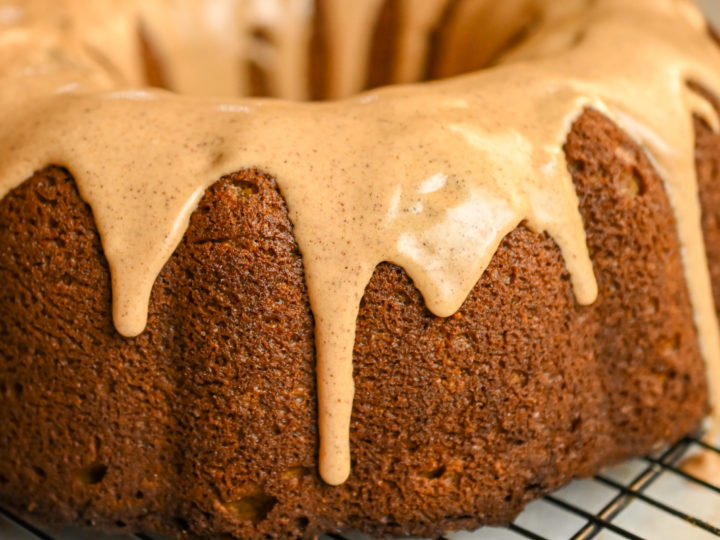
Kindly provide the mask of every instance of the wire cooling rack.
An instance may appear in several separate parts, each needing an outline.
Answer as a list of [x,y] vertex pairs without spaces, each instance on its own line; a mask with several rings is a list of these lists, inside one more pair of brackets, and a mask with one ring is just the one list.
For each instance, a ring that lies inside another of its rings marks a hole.
[[[694,437],[688,437],[660,454],[630,461],[622,465],[603,472],[592,479],[580,480],[530,505],[508,528],[485,528],[478,531],[450,533],[436,540],[560,540],[675,539],[700,540],[720,537],[720,475],[713,481],[708,467],[692,473],[682,463],[703,458],[720,463],[720,449]],[[139,534],[104,536],[86,529],[54,531],[33,524],[0,507],[0,540],[160,540],[159,536]],[[362,540],[368,537],[356,534],[342,535],[325,535],[324,540]]]

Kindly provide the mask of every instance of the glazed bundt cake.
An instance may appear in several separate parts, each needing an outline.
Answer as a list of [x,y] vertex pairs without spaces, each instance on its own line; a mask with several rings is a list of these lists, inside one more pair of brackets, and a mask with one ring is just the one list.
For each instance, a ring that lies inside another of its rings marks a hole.
[[437,535],[449,530],[508,523],[527,502],[602,467],[667,445],[707,424],[711,437],[720,415],[720,344],[716,306],[720,306],[720,51],[698,9],[688,0],[360,0],[93,0],[0,0],[0,501],[34,520],[203,538],[314,537],[325,531],[362,531],[374,535]]

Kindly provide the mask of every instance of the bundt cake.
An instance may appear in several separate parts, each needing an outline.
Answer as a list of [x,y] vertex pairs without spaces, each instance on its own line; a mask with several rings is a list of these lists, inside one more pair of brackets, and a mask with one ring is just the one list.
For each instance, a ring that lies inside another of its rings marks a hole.
[[706,415],[711,437],[720,417],[720,343],[716,306],[720,306],[720,49],[691,0],[92,0],[0,0],[0,501],[34,520],[201,538],[312,538],[325,531],[363,531],[372,535],[436,535],[449,530],[508,523],[528,501],[612,463],[652,451],[699,429]]

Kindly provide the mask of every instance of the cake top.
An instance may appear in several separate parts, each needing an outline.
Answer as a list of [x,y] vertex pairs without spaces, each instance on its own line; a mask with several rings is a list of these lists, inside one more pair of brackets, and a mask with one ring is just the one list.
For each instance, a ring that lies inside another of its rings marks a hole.
[[[438,82],[388,87],[336,101],[316,103],[181,95],[143,87],[137,27],[161,44],[174,88],[189,93],[240,93],[245,83],[228,67],[256,49],[245,39],[260,20],[276,44],[266,46],[268,69],[278,95],[304,98],[312,2],[304,0],[198,2],[164,1],[0,0],[0,198],[46,164],[65,166],[75,178],[81,196],[91,206],[111,272],[114,322],[119,333],[132,338],[144,330],[150,293],[156,277],[183,237],[191,214],[206,189],[221,176],[253,166],[274,176],[285,198],[303,261],[316,334],[321,476],[330,484],[340,484],[350,473],[349,430],[353,396],[352,359],[356,317],[361,297],[376,265],[386,260],[405,268],[434,314],[448,317],[458,309],[483,272],[504,236],[522,223],[553,238],[562,251],[578,303],[591,304],[598,293],[577,200],[562,148],[573,121],[589,106],[604,112],[647,150],[663,178],[675,215],[695,318],[713,396],[720,392],[720,342],[702,234],[694,164],[693,112],[717,129],[719,121],[711,105],[686,85],[691,80],[720,95],[720,55],[698,10],[688,0],[487,1],[488,25],[536,13],[535,28],[492,69]],[[330,49],[337,57],[331,85],[333,96],[350,95],[360,88],[371,35],[382,1],[326,1],[331,28]],[[401,1],[403,58],[395,76],[404,81],[415,79],[427,53],[427,39],[449,0]],[[203,24],[191,25],[197,9]]]

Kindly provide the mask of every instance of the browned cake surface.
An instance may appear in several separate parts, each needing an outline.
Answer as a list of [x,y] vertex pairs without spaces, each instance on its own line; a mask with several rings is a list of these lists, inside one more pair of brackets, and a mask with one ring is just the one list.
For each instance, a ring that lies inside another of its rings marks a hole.
[[[562,256],[552,239],[520,227],[505,239],[491,264],[458,313],[447,319],[432,316],[403,270],[387,263],[378,266],[361,303],[354,357],[356,393],[352,425],[353,472],[347,483],[332,488],[318,478],[313,328],[300,257],[284,203],[272,179],[255,170],[224,177],[208,191],[193,217],[184,241],[163,270],[153,290],[147,331],[133,340],[117,335],[111,319],[110,277],[90,210],[80,199],[70,175],[59,167],[41,170],[0,203],[0,501],[34,518],[60,524],[75,523],[212,538],[311,537],[322,531],[359,529],[375,535],[435,535],[447,529],[508,522],[528,501],[600,467],[672,442],[696,428],[706,410],[707,394],[671,210],[660,180],[639,147],[600,114],[588,110],[576,123],[565,147],[579,196],[600,293],[594,305],[580,308],[575,302]],[[697,158],[705,210],[705,225],[716,284],[720,275],[720,140],[699,120]]]
[[[710,262],[710,270],[713,283],[714,300],[716,308],[720,308],[720,252],[720,150],[720,134],[713,132],[706,123],[698,118],[695,118],[696,144],[696,167],[699,183],[700,197],[703,215],[703,227],[708,255]],[[720,101],[714,96],[696,85],[691,85],[694,90],[700,93],[712,102],[718,112],[720,110]]]

